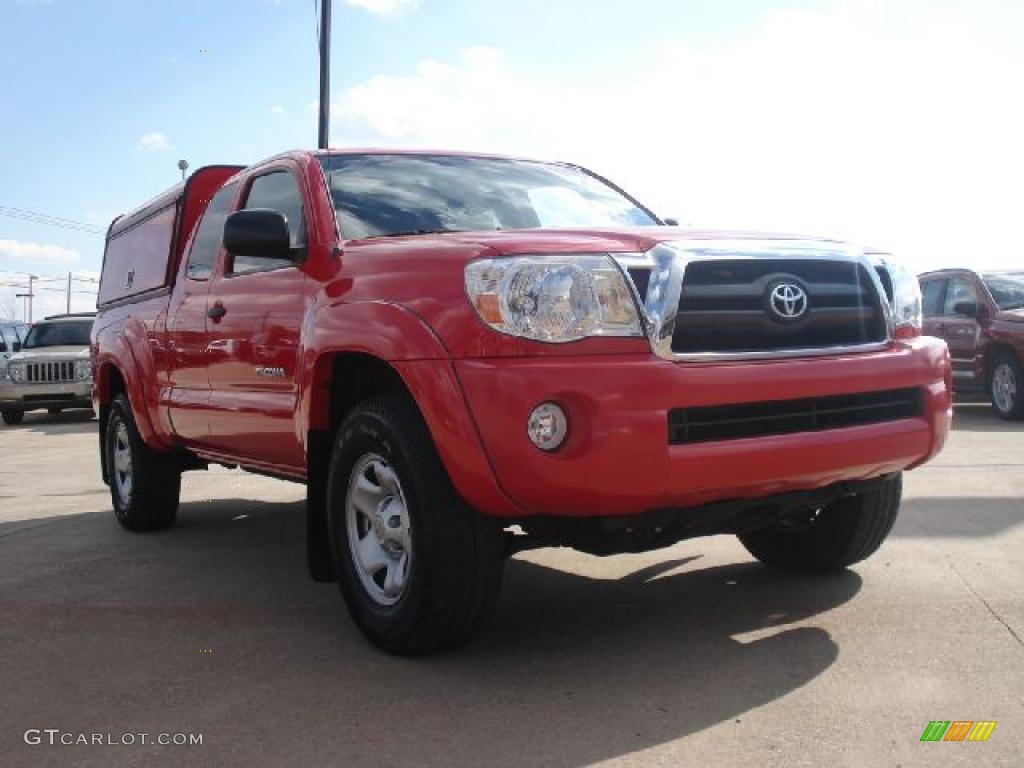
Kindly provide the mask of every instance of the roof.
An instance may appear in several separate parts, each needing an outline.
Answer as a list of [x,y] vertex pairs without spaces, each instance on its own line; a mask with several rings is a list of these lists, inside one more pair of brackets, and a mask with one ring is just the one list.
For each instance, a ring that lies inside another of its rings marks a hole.
[[87,319],[93,319],[97,316],[95,312],[89,312],[85,313],[74,313],[49,316],[45,317],[43,321],[50,322],[54,322],[69,321]]
[[968,273],[977,276],[994,276],[1003,275],[1024,276],[1024,269],[1005,268],[993,269],[979,269],[968,267],[948,267],[944,268],[934,269],[920,273],[918,277],[923,277],[953,273]]
[[244,166],[231,164],[221,165],[214,164],[195,169],[186,181],[181,181],[130,211],[115,218],[108,229],[107,238],[109,239],[132,227],[136,224],[148,218],[153,214],[176,202],[185,195],[192,181],[199,175],[211,169],[226,168],[239,172],[244,170]]
[[980,274],[977,270],[967,267],[948,267],[944,268],[932,269],[919,273],[918,277],[956,272],[965,272],[977,275]]

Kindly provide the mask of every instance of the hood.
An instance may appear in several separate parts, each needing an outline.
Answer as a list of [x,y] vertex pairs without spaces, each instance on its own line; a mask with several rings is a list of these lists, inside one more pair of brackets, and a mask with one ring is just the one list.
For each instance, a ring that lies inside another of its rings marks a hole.
[[791,234],[720,230],[702,230],[677,227],[652,226],[637,227],[585,229],[539,229],[505,230],[414,236],[418,239],[433,238],[472,244],[489,248],[502,255],[550,253],[580,253],[584,252],[611,253],[645,252],[662,242],[729,240],[816,241],[824,244],[836,241]]
[[997,320],[1015,323],[1024,323],[1024,308],[1018,309],[997,311],[995,316]]
[[11,356],[8,360],[8,364],[16,362],[28,362],[64,359],[89,359],[89,348],[78,346],[55,346],[23,350]]

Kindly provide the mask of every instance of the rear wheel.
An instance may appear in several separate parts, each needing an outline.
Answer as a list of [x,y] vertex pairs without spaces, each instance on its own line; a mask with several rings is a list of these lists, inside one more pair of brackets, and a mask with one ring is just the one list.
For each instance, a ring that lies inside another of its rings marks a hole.
[[500,526],[469,508],[454,491],[419,412],[411,401],[401,396],[385,396],[365,402],[348,417],[338,431],[330,464],[327,496],[329,536],[343,596],[355,623],[373,643],[388,651],[407,655],[447,650],[467,642],[474,635],[494,603],[500,587],[504,556],[504,541]]
[[22,423],[24,418],[24,412],[17,409],[2,409],[2,419],[6,425],[17,425]]
[[778,528],[756,531],[738,536],[740,541],[752,555],[765,564],[785,570],[803,572],[824,572],[840,570],[867,558],[878,549],[889,533],[895,521],[901,500],[902,476],[898,475],[885,480],[868,491],[840,499],[812,513],[806,524],[794,530]]
[[1021,390],[1024,383],[1020,365],[1013,354],[1005,352],[997,356],[993,364],[989,385],[991,400],[994,409],[1001,418],[1015,420],[1024,418],[1024,401]]
[[107,422],[104,443],[112,503],[118,520],[125,528],[135,531],[155,530],[170,527],[175,521],[179,500],[181,471],[180,464],[175,457],[153,451],[144,442],[139,434],[127,396],[119,395],[113,402]]

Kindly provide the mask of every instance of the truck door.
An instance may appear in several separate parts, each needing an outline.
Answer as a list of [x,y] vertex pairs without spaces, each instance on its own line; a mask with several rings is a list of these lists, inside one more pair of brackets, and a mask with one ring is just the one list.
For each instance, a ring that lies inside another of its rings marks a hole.
[[[952,360],[954,378],[964,383],[971,383],[974,379],[974,361],[977,353],[980,334],[980,326],[976,316],[979,303],[977,290],[972,280],[963,276],[952,276],[946,290],[940,327],[941,335],[947,342]],[[965,309],[969,304],[974,306],[973,312],[957,311]]]
[[[210,444],[214,449],[229,456],[285,468],[304,468],[304,452],[294,416],[297,405],[296,372],[299,335],[306,299],[306,279],[300,265],[288,260],[267,260],[223,252],[220,267],[211,284],[208,313],[210,404]],[[287,217],[293,250],[300,253],[306,246],[306,229],[299,180],[291,164],[277,164],[251,178],[242,194],[240,208],[276,209]]]
[[171,389],[162,399],[166,405],[170,421],[176,434],[199,445],[206,445],[209,435],[209,398],[207,316],[210,283],[220,250],[224,223],[237,191],[237,183],[222,188],[211,200],[196,229],[182,274],[172,294],[167,317],[167,344],[170,362],[168,379]]

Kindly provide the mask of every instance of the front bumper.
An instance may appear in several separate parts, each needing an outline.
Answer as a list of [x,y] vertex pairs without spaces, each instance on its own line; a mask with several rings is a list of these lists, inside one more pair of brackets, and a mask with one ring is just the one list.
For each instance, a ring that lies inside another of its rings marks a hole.
[[14,383],[9,378],[0,383],[0,408],[30,411],[36,409],[60,407],[65,408],[91,408],[91,380],[55,383]]
[[[654,509],[690,507],[726,499],[749,499],[820,488],[843,481],[868,479],[914,467],[938,453],[948,435],[952,413],[949,356],[944,342],[923,337],[895,343],[886,351],[824,358],[727,363],[673,363],[651,355],[460,360],[454,366],[495,476],[506,495],[527,514],[582,516],[634,514]],[[880,423],[820,431],[679,445],[668,444],[668,411],[679,408],[818,397],[917,387],[924,397],[921,416]],[[566,409],[570,424],[569,438],[559,450],[547,454],[534,447],[526,435],[526,416],[539,402],[556,401]]]

